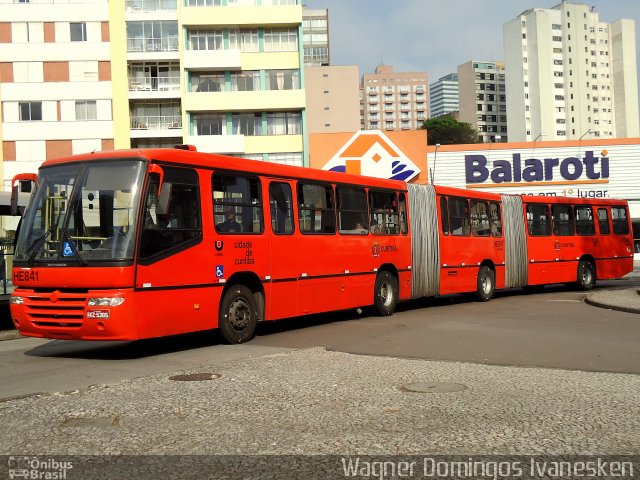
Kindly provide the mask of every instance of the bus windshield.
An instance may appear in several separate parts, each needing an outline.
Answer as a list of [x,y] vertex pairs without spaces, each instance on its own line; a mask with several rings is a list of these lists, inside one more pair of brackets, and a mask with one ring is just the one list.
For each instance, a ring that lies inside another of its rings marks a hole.
[[107,160],[51,166],[40,170],[37,190],[25,214],[16,246],[15,261],[29,263],[60,261],[67,262],[76,262],[83,266],[93,262],[132,260],[134,251],[139,197],[143,179],[144,163],[138,160]]

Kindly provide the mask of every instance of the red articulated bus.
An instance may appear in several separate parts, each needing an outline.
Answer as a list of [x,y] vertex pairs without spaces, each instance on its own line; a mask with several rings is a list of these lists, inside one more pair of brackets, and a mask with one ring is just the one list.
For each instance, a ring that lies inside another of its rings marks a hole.
[[598,279],[619,277],[633,269],[631,230],[626,201],[586,200],[501,195],[364,177],[195,152],[192,146],[178,148],[103,152],[45,161],[36,176],[20,175],[13,180],[31,178],[37,183],[17,236],[13,273],[12,319],[22,335],[60,339],[135,340],[218,328],[225,342],[240,343],[253,337],[257,322],[372,305],[383,315],[392,315],[398,300],[474,291],[481,300],[490,300],[495,289],[561,282],[576,282],[586,290]]

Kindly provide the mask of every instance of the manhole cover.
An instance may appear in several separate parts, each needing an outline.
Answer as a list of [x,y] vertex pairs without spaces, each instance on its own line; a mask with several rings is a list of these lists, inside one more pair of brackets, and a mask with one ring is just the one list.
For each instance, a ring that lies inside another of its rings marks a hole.
[[206,381],[215,379],[220,378],[221,374],[207,373],[193,373],[191,374],[184,374],[176,375],[169,377],[169,380],[178,381]]
[[418,382],[405,385],[402,388],[407,391],[413,392],[424,393],[445,393],[461,391],[468,389],[465,385],[454,383],[432,382]]

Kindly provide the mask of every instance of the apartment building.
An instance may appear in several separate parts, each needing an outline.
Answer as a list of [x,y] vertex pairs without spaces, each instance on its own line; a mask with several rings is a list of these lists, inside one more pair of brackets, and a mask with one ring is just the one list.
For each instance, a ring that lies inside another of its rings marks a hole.
[[485,61],[470,61],[457,67],[458,75],[460,110],[460,121],[468,123],[478,131],[480,142],[487,143],[508,142],[507,112],[505,86],[505,70],[503,62]]
[[393,67],[381,65],[376,68],[374,73],[363,75],[361,83],[361,102],[362,119],[361,128],[367,130],[373,129],[388,130],[409,130],[419,128],[428,117],[428,84],[426,72],[394,72]]
[[305,77],[306,109],[308,121],[308,134],[320,133],[353,132],[360,129],[359,72],[357,65],[350,66],[339,66],[305,67]]
[[636,137],[640,135],[635,33],[635,20],[622,19],[612,23],[602,22],[594,8],[583,4],[564,1],[551,9],[535,8],[526,11],[504,25],[507,108],[509,117],[508,134],[511,141],[521,141],[537,139],[558,140],[593,138]]
[[430,118],[444,115],[459,111],[459,98],[458,73],[452,73],[442,77],[437,81],[429,85],[430,109]]
[[317,67],[330,65],[330,49],[329,34],[328,9],[309,9],[303,6],[303,14],[302,27],[304,58],[304,67]]
[[107,0],[89,0],[79,3],[50,1],[34,3],[0,0],[0,104],[2,115],[0,124],[1,158],[3,169],[4,189],[7,190],[12,176],[17,173],[35,171],[44,160],[76,153],[114,148],[114,124],[112,116],[112,94],[109,13]]
[[0,0],[0,100],[3,112],[0,133],[5,180],[18,171],[35,171],[43,160],[69,154],[113,148],[173,146],[178,143],[192,143],[199,150],[296,165],[309,164],[305,154],[305,104],[302,63],[302,7],[297,0],[127,0],[119,2],[104,0],[44,0],[19,2]]

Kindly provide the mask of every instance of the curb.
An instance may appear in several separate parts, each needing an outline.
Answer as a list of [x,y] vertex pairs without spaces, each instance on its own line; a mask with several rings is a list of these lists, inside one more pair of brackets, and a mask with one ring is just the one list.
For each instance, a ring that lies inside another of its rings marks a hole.
[[0,341],[8,340],[12,340],[16,339],[23,338],[18,332],[17,330],[7,330],[5,331],[0,331]]
[[[640,289],[637,289],[636,292],[639,296],[638,303],[638,307],[629,307],[620,305],[613,303],[604,302],[592,299],[591,297],[603,292],[594,292],[587,295],[584,299],[585,303],[596,307],[609,309],[623,312],[628,313],[640,314]],[[613,289],[608,291],[614,291]]]

